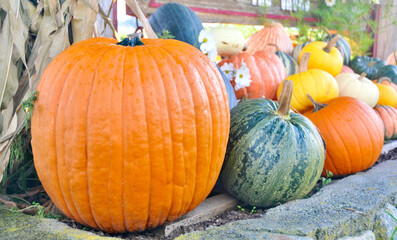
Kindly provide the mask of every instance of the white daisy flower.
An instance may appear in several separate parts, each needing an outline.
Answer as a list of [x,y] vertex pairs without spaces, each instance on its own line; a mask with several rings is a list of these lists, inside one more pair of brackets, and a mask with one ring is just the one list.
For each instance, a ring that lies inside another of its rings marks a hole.
[[329,7],[331,7],[335,5],[336,1],[337,0],[325,0],[326,5]]
[[220,68],[224,73],[229,80],[230,81],[232,81],[234,77],[234,64],[232,63],[225,63],[225,64],[220,67]]
[[213,48],[206,53],[204,53],[209,59],[215,62],[216,60],[217,54],[218,56],[217,49],[215,48]]
[[214,49],[216,50],[216,47],[214,43],[214,45],[206,43],[202,43],[200,46],[200,50],[205,54],[209,52]]
[[245,87],[249,87],[252,80],[251,81],[251,76],[248,68],[244,62],[242,62],[242,67],[238,68],[235,75],[235,84],[236,82],[235,89],[236,91],[240,89]]
[[214,37],[212,32],[208,31],[207,31],[203,29],[203,30],[200,31],[198,38],[199,43],[209,43],[213,42],[215,46],[215,42]]

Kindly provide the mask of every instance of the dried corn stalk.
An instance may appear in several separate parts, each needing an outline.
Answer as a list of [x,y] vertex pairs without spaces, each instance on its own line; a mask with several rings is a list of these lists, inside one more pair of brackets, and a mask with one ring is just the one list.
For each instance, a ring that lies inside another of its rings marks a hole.
[[73,43],[92,37],[98,14],[104,18],[104,22],[114,29],[112,23],[109,19],[110,11],[105,15],[97,0],[0,0],[0,40],[1,44],[0,53],[0,183],[9,161],[11,143],[15,136],[21,132],[25,125],[25,113],[21,103],[32,95],[45,68],[57,55]]

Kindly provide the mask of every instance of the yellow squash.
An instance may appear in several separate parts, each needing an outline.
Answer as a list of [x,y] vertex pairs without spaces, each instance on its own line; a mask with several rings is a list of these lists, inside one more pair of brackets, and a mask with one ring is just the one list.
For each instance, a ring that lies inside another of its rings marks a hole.
[[[311,69],[307,70],[307,65],[310,57],[310,53],[307,53],[302,59],[301,63],[299,67],[299,73],[287,77],[287,79],[293,81],[294,87],[291,103],[291,108],[299,112],[304,112],[313,106],[307,95],[310,94],[313,99],[317,102],[323,103],[328,101],[334,98],[338,97],[339,92],[339,88],[337,83],[335,79],[332,75],[325,71],[318,69]],[[283,86],[284,80],[279,86],[277,90],[277,98],[280,97]]]
[[379,90],[379,99],[377,103],[379,105],[388,105],[392,107],[397,107],[397,93],[395,89],[390,85],[382,84],[382,82],[387,81],[391,82],[391,80],[390,79],[386,77],[383,77],[379,79],[378,83],[375,83]]
[[299,55],[299,63],[300,63],[304,53],[308,52],[312,54],[311,55],[308,65],[308,69],[320,69],[325,71],[329,73],[333,76],[335,76],[339,74],[343,66],[343,58],[340,52],[337,48],[333,47],[340,37],[340,35],[338,35],[333,38],[328,43],[317,41],[310,43],[304,47],[301,51]]

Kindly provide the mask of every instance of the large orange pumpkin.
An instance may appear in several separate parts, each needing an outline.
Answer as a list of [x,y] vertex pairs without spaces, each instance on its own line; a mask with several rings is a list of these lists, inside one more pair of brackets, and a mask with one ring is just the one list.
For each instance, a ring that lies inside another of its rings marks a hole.
[[94,38],[75,44],[57,56],[49,65],[43,74],[37,89],[39,93],[32,118],[32,145],[35,165],[39,177],[45,189],[55,204],[64,214],[80,223],[109,232],[139,231],[171,221],[193,209],[205,199],[215,184],[223,162],[228,138],[230,116],[227,93],[222,78],[215,65],[195,47],[177,40],[163,39],[142,39],[144,45],[129,46],[117,45],[114,39]]
[[374,164],[380,155],[384,144],[384,127],[382,121],[369,105],[362,101],[351,97],[339,97],[329,101],[327,104],[321,104],[314,102],[315,107],[313,112],[303,114],[307,117],[315,124],[324,138],[327,146],[326,157],[323,173],[324,176],[326,171],[330,171],[336,176],[341,176],[351,174],[368,169]]
[[393,52],[387,57],[386,62],[389,65],[397,65],[397,50]]
[[[256,52],[261,50],[265,50],[267,44],[272,43],[277,45],[281,51],[291,55],[293,49],[293,45],[291,40],[288,34],[284,29],[283,25],[281,23],[270,21],[264,21],[264,28],[250,36],[247,42],[247,52],[252,53],[252,54]],[[276,51],[275,47],[273,47],[272,51]]]
[[[233,63],[234,67],[237,69],[241,67],[243,61],[247,66],[251,76],[251,81],[250,86],[239,89],[235,91],[237,99],[246,98],[261,98],[263,97],[275,100],[277,89],[281,81],[285,79],[287,74],[286,69],[280,58],[274,53],[270,51],[259,51],[254,54],[251,54],[247,52],[243,52],[239,54],[223,60],[217,65],[221,66],[226,63]],[[235,81],[233,80],[231,85],[235,86]]]
[[387,105],[376,105],[374,109],[376,113],[380,116],[383,122],[384,126],[385,140],[392,140],[397,139],[397,109]]

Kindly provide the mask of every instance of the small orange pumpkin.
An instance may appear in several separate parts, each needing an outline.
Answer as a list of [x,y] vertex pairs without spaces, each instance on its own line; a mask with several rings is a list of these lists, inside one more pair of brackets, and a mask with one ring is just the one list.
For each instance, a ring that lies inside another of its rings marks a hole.
[[317,127],[325,140],[327,146],[326,157],[323,175],[325,175],[326,171],[331,171],[336,176],[341,176],[351,174],[368,169],[374,164],[380,155],[384,144],[384,127],[381,119],[368,104],[358,99],[350,97],[339,97],[329,101],[327,104],[320,104],[312,100],[314,105],[314,111],[303,114],[310,119]]
[[[251,78],[251,82],[249,86],[235,90],[236,96],[237,99],[248,98],[261,98],[263,97],[275,100],[277,89],[281,81],[282,81],[287,77],[286,69],[282,61],[276,54],[271,51],[259,51],[254,54],[249,53],[245,51],[241,53],[225,59],[219,63],[219,67],[226,63],[233,63],[235,69],[241,68],[243,61],[248,68]],[[236,83],[234,78],[231,82],[234,88]]]
[[385,140],[392,140],[397,139],[397,109],[389,106],[387,105],[376,105],[374,109],[377,114],[379,115],[383,122],[384,126]]

